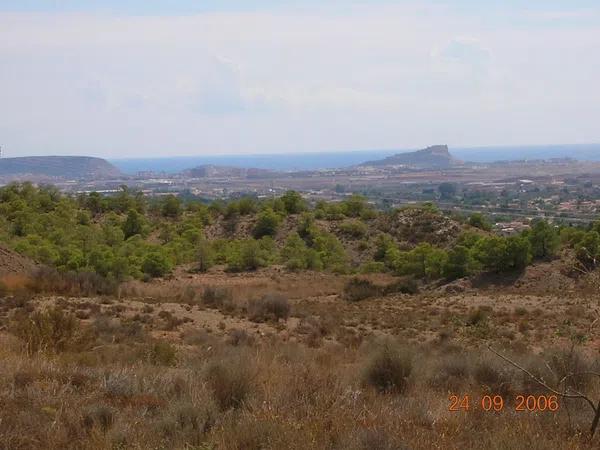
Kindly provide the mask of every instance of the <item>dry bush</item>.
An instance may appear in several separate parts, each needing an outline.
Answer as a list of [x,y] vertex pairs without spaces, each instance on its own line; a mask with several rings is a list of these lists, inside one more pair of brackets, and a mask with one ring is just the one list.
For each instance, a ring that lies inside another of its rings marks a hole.
[[513,392],[519,378],[513,369],[495,360],[484,357],[478,361],[473,370],[473,378],[479,386],[487,392],[497,395],[508,395]]
[[89,408],[83,415],[83,423],[86,428],[91,429],[94,427],[98,427],[102,432],[106,433],[113,425],[115,421],[115,411],[111,408],[105,405],[96,405]]
[[247,345],[252,345],[254,342],[254,337],[249,334],[246,330],[240,329],[231,329],[227,334],[226,342],[230,345],[234,346]]
[[430,386],[442,390],[455,390],[459,388],[468,381],[471,374],[472,368],[471,361],[463,354],[453,354],[455,355],[441,356],[439,360],[435,362],[430,370],[431,373],[428,378],[427,383]]
[[250,369],[248,362],[241,358],[232,358],[230,359],[211,363],[206,370],[206,380],[213,393],[214,399],[222,410],[241,407],[252,391],[253,387],[253,380],[254,376]]
[[133,395],[137,393],[137,387],[135,381],[135,379],[131,373],[123,370],[124,371],[116,371],[107,373],[104,377],[101,384],[104,392],[107,397],[113,399],[119,399],[132,397]]
[[190,305],[196,305],[199,301],[198,297],[199,297],[197,289],[191,286],[186,286],[179,294],[177,299],[179,303],[182,303]]
[[382,289],[369,280],[360,278],[353,278],[348,281],[344,287],[343,294],[344,299],[348,301],[354,302],[363,300],[381,295]]
[[386,295],[398,293],[414,295],[419,293],[419,287],[417,282],[412,278],[404,278],[406,279],[399,280],[393,283],[389,284],[384,287],[383,292]]
[[103,277],[93,272],[60,272],[56,269],[45,267],[41,267],[36,272],[28,281],[27,288],[36,293],[45,293],[75,296],[84,296],[101,295],[116,296],[119,291],[119,283],[115,281]]
[[334,326],[331,320],[325,320],[319,317],[313,316],[306,317],[303,317],[296,328],[296,332],[304,337],[304,342],[310,347],[316,348],[320,346],[324,337],[331,333]]
[[181,325],[186,322],[186,320],[175,316],[170,312],[165,310],[159,311],[158,317],[163,320],[163,324],[162,329],[166,331],[172,331],[177,329]]
[[545,361],[545,365],[552,373],[556,379],[555,382],[568,375],[573,375],[569,377],[569,386],[578,390],[584,389],[590,381],[589,373],[594,372],[598,372],[598,362],[593,363],[574,347],[570,349],[551,349],[545,352],[542,357]]
[[91,343],[92,335],[81,328],[79,320],[59,308],[52,308],[45,312],[37,311],[31,314],[17,314],[12,321],[10,328],[11,332],[25,343],[26,352],[30,355],[40,352],[56,353],[71,350],[82,350]]
[[223,450],[255,450],[293,448],[298,446],[292,447],[293,442],[286,442],[285,437],[285,430],[282,425],[274,421],[266,420],[249,416],[245,416],[240,420],[232,420],[227,422],[223,429],[221,438]]
[[223,287],[207,286],[204,290],[202,294],[202,303],[206,306],[210,308],[219,308],[223,306],[227,302],[231,302],[233,297],[231,290]]
[[288,300],[280,294],[267,294],[259,299],[251,299],[248,303],[247,309],[249,320],[256,322],[277,321],[281,319],[286,320],[290,316],[291,307]]
[[22,309],[28,312],[32,312],[34,308],[31,302],[32,296],[30,292],[26,290],[19,290],[14,292],[11,296],[5,297],[0,305],[0,311],[4,310],[8,311],[12,309]]
[[391,344],[385,343],[382,347],[370,360],[364,370],[363,377],[363,384],[373,387],[382,393],[397,393],[401,394],[405,392],[409,385],[409,378],[413,369],[413,359],[411,354],[405,350],[399,350]]
[[209,334],[206,330],[202,329],[192,328],[185,328],[180,334],[182,340],[186,345],[195,346],[203,345],[209,343],[214,344],[215,337]]
[[169,342],[163,340],[159,340],[149,346],[148,351],[148,360],[151,364],[155,365],[164,366],[172,366],[176,364],[177,360],[177,350],[175,346]]
[[471,310],[468,315],[466,319],[466,326],[477,326],[481,324],[487,320],[489,314],[487,310],[483,308],[479,307]]
[[107,343],[140,342],[146,341],[146,333],[141,323],[133,320],[111,318],[104,316],[97,316],[91,324],[91,328],[99,341]]

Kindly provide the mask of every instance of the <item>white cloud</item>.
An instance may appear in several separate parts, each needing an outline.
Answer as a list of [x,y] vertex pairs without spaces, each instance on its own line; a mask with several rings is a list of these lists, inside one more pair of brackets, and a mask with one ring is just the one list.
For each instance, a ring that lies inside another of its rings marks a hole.
[[597,141],[600,94],[595,84],[600,68],[600,27],[587,24],[556,27],[489,22],[441,7],[407,5],[401,6],[358,7],[345,10],[324,8],[274,13],[210,13],[184,17],[145,17],[69,14],[0,14],[0,138],[8,154],[57,153],[91,153],[109,156],[226,152],[289,151],[421,146],[435,141],[464,145]]

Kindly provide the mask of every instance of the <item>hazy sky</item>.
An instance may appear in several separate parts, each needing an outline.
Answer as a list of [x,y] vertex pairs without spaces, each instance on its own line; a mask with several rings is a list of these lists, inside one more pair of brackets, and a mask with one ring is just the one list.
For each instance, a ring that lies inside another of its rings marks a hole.
[[0,142],[7,157],[37,154],[84,154],[113,157],[286,152],[423,147],[435,143],[463,146],[600,142],[600,2],[596,0],[471,0],[373,1],[133,0],[0,0]]

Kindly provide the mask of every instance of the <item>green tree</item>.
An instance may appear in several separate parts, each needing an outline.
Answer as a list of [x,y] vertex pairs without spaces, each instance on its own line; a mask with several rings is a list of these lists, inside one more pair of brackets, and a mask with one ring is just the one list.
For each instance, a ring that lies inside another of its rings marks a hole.
[[124,234],[124,238],[127,239],[137,234],[143,235],[144,231],[145,222],[142,215],[138,213],[138,211],[134,209],[130,209],[128,212],[127,217],[125,221],[122,226],[122,230]]
[[525,237],[519,236],[513,236],[508,238],[504,238],[496,236],[493,236],[480,239],[474,247],[474,255],[477,261],[481,263],[484,269],[499,273],[522,269],[526,267],[531,260],[531,244]]
[[199,272],[205,272],[209,270],[214,264],[215,260],[215,254],[213,249],[210,243],[206,240],[201,240],[198,245],[197,252],[197,267]]
[[342,244],[333,234],[325,232],[321,232],[314,238],[314,248],[317,252],[324,268],[341,273],[347,272],[348,268],[348,257]]
[[394,255],[394,270],[398,273],[404,275],[412,275],[421,278],[437,279],[441,277],[447,260],[447,255],[445,251],[434,247],[428,243],[421,243],[411,251],[407,252],[399,252]]
[[280,256],[283,263],[288,270],[303,270],[307,269],[318,270],[323,267],[318,254],[315,250],[308,247],[303,239],[296,232],[292,232],[288,237],[283,248],[282,248]]
[[506,266],[507,270],[522,270],[530,264],[532,258],[531,251],[531,245],[528,239],[523,236],[512,236],[507,238],[506,251]]
[[368,208],[368,206],[366,198],[360,195],[355,194],[343,202],[341,206],[343,214],[349,217],[360,217],[364,210]]
[[173,218],[177,218],[182,214],[182,209],[181,202],[179,198],[173,195],[169,195],[164,198],[161,208],[161,212],[164,217]]
[[342,223],[339,227],[339,231],[344,234],[351,238],[356,239],[363,238],[368,232],[368,227],[362,222],[358,220],[352,219]]
[[253,230],[253,235],[256,239],[260,239],[264,236],[275,236],[280,222],[280,218],[272,209],[267,209],[259,214],[258,218]]
[[281,198],[284,205],[285,211],[288,214],[298,214],[306,210],[306,204],[304,200],[300,194],[296,191],[290,190],[285,193]]
[[498,236],[491,236],[480,239],[474,246],[474,255],[477,261],[481,263],[482,267],[486,270],[501,272],[505,270],[504,265],[506,250],[506,240]]
[[169,273],[172,269],[172,264],[169,258],[162,252],[158,250],[155,250],[146,255],[143,260],[141,268],[144,273],[151,277],[161,277]]
[[382,233],[377,236],[375,241],[376,249],[374,255],[375,261],[384,261],[386,257],[387,252],[391,247],[395,247],[395,243],[393,237],[386,233]]
[[580,242],[575,245],[576,256],[578,260],[585,268],[590,270],[594,269],[598,266],[598,262],[600,258],[600,234],[595,231],[590,231],[584,235]]
[[469,249],[466,247],[461,245],[457,245],[448,252],[448,258],[443,270],[444,274],[447,278],[452,280],[465,277],[470,274],[472,266],[472,258]]
[[261,247],[258,240],[250,239],[248,240],[231,242],[227,251],[227,265],[228,270],[233,272],[252,271],[265,266],[268,264],[269,256]]
[[560,245],[560,239],[559,234],[556,228],[550,225],[545,220],[539,220],[534,223],[528,235],[529,240],[531,244],[533,257],[542,259],[549,258],[555,255]]
[[241,197],[237,202],[237,209],[240,215],[244,216],[245,215],[250,215],[256,213],[257,209],[257,205],[255,199],[251,197]]
[[491,230],[492,227],[490,223],[485,217],[483,214],[479,213],[473,213],[469,218],[468,222],[471,226],[487,231]]

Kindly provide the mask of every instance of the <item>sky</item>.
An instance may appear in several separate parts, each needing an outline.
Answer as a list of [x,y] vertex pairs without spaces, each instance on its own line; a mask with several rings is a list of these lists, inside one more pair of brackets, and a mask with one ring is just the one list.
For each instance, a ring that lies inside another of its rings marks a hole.
[[600,3],[596,0],[370,0],[302,0],[170,0],[0,0],[0,145],[5,156],[48,155],[94,155],[108,158],[420,148],[434,144],[457,146],[572,144],[600,142]]

